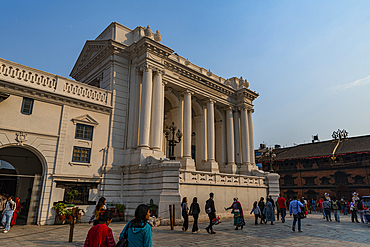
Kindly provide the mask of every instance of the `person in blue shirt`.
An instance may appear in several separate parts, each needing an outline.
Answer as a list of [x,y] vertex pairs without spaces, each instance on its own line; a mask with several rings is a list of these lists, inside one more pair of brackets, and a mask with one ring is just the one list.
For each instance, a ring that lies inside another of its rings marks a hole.
[[298,212],[301,212],[301,207],[305,207],[304,206],[301,202],[297,200],[297,196],[293,196],[293,202],[292,200],[289,206],[289,211],[291,215],[292,213],[294,218],[293,223],[292,230],[295,231],[295,227],[297,220],[298,222],[298,232],[302,232],[301,229],[301,219],[297,217]]
[[125,226],[120,235],[119,240],[121,240],[124,236],[127,227],[127,233],[128,247],[152,247],[152,228],[147,222],[150,216],[149,210],[148,206],[144,204],[140,204],[135,211],[135,219],[132,220]]

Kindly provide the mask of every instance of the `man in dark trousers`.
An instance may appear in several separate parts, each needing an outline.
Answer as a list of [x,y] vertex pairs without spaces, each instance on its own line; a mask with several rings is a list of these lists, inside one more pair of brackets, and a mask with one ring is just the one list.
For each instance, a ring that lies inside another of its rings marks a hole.
[[210,224],[209,225],[206,229],[208,233],[213,234],[215,234],[214,230],[213,232],[212,223],[213,219],[217,218],[216,217],[216,212],[213,199],[214,195],[213,193],[210,193],[210,197],[206,202],[205,210],[208,215],[210,220]]

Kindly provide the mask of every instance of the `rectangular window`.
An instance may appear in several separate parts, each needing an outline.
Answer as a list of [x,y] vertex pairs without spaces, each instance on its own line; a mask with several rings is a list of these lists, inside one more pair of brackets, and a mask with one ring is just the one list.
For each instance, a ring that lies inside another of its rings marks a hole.
[[89,163],[90,161],[90,157],[91,149],[89,148],[74,147],[73,154],[72,162],[78,162]]
[[33,104],[34,100],[32,99],[27,98],[23,98],[22,106],[21,111],[22,114],[28,115],[32,114]]
[[80,124],[77,124],[76,128],[76,132],[75,137],[77,139],[92,140],[93,127],[91,126],[84,125]]
[[69,193],[73,190],[77,190],[80,194],[75,197],[73,201],[73,204],[80,205],[95,205],[96,202],[92,201],[89,201],[90,190],[92,189],[96,189],[98,185],[97,183],[91,183],[71,182],[57,181],[57,183],[56,187],[65,189],[64,196],[64,200],[62,200],[66,203],[70,201]]

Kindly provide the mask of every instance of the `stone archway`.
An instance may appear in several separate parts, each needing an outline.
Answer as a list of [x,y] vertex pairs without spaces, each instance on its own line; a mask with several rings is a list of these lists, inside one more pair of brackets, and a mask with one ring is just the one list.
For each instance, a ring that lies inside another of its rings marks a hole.
[[[38,216],[40,196],[42,189],[42,177],[45,171],[44,167],[45,161],[42,155],[36,150],[29,146],[11,145],[0,148],[0,159],[10,164],[15,169],[16,173],[11,175],[17,180],[14,196],[19,197],[23,203],[23,211],[19,216],[21,219],[23,217],[27,224],[36,224]],[[4,176],[4,174],[0,174],[0,176]]]

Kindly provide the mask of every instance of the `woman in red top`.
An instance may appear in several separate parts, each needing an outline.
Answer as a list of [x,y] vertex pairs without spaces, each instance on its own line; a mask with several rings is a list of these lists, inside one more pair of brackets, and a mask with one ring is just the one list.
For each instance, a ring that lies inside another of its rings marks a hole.
[[11,223],[11,227],[12,226],[16,224],[17,216],[20,210],[21,210],[21,206],[20,199],[17,197],[15,200],[16,205],[15,212],[14,210]]
[[84,244],[84,247],[115,247],[116,244],[113,236],[112,231],[108,226],[111,222],[113,217],[112,213],[108,210],[104,211],[106,212],[101,212],[99,216],[99,224],[96,225],[91,228],[88,233]]

